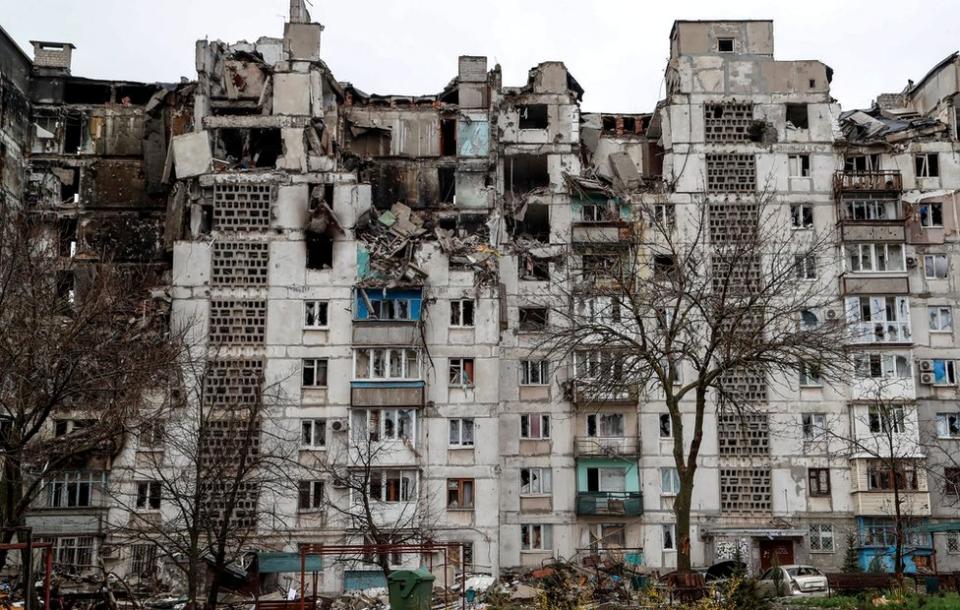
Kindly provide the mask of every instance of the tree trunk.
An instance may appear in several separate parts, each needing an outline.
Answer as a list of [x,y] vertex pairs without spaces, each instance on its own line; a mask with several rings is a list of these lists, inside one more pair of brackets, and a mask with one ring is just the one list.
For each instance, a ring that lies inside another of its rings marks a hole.
[[681,483],[679,492],[674,501],[674,511],[676,519],[676,538],[674,543],[677,549],[677,570],[681,572],[691,571],[691,563],[690,515],[692,503],[693,477],[696,466],[690,465],[687,470],[680,478]]
[[187,606],[187,610],[196,610],[199,591],[199,586],[198,579],[199,575],[196,557],[190,557],[187,574],[187,585],[188,589],[187,594],[188,599]]

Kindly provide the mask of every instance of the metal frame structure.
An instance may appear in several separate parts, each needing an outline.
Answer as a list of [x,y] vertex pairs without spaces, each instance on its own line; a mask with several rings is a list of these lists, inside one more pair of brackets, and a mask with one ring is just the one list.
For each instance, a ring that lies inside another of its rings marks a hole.
[[[447,544],[431,543],[407,544],[360,544],[348,545],[302,544],[299,549],[300,559],[300,610],[306,610],[306,557],[311,556],[335,556],[347,554],[367,554],[406,553],[429,554],[429,570],[433,569],[432,553],[438,551],[443,554],[443,582],[445,592],[448,587],[447,570],[449,566],[448,552],[454,548],[460,547],[462,557],[463,543],[452,542]],[[465,582],[466,578],[465,572],[460,580],[460,587],[461,607],[466,610]]]
[[[44,610],[50,610],[50,598],[51,580],[53,564],[53,542],[29,542],[25,543],[0,543],[0,550],[26,550],[31,551],[37,549],[44,549],[45,553],[44,596]],[[30,601],[31,595],[28,589],[25,593],[25,599]],[[28,578],[28,587],[31,586],[32,578]],[[25,608],[29,608],[29,601],[27,601]],[[32,565],[32,556],[29,563]],[[29,567],[27,574],[30,573]]]

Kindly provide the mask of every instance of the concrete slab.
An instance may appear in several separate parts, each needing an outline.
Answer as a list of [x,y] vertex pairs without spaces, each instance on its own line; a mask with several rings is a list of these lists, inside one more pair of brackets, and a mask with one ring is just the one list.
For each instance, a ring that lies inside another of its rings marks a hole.
[[209,172],[211,168],[212,160],[211,144],[208,132],[204,131],[176,136],[172,138],[176,174],[178,178],[185,178],[197,176]]

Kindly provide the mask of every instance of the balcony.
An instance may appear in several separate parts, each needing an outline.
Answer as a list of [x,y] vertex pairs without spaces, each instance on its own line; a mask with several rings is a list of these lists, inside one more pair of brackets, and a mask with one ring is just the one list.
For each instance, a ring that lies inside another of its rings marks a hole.
[[578,492],[576,503],[576,513],[580,516],[622,516],[631,517],[640,516],[643,511],[641,492]]
[[[894,493],[890,491],[854,491],[852,493],[854,516],[888,516],[894,513]],[[930,495],[928,491],[902,491],[899,493],[902,513],[911,517],[929,516],[931,512]]]
[[872,344],[912,344],[911,324],[907,321],[878,321],[876,322],[859,322],[851,326],[850,343],[855,345]]
[[841,237],[844,242],[893,242],[902,243],[906,240],[905,222],[903,218],[889,220],[883,219],[871,220],[844,218],[841,222]]
[[353,328],[353,344],[358,345],[399,346],[409,346],[414,344],[417,329],[415,321],[365,320],[367,321],[354,321]]
[[834,190],[838,192],[845,191],[902,191],[902,185],[901,172],[895,171],[837,171],[834,175]]
[[628,242],[632,236],[632,230],[630,224],[624,221],[618,220],[614,221],[584,221],[572,223],[572,242],[577,243],[595,243],[616,244],[622,242]]
[[574,447],[575,457],[589,457],[594,456],[598,457],[613,456],[635,456],[639,455],[640,443],[639,437],[633,436],[629,437],[576,437]]
[[403,406],[418,407],[424,405],[424,382],[420,379],[410,381],[355,381],[351,382],[351,405],[357,407],[399,407]]
[[579,382],[575,384],[573,401],[577,407],[592,407],[604,405],[609,406],[635,406],[639,398],[639,393],[636,384],[625,385],[619,388],[599,387],[594,387],[588,382]]
[[857,276],[845,273],[841,278],[843,295],[902,295],[909,294],[909,278],[904,274],[887,277],[878,274]]

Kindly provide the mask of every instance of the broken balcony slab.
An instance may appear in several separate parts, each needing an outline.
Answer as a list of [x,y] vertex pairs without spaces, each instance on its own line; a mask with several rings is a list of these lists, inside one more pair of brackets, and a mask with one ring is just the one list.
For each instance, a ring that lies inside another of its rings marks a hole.
[[302,128],[307,126],[310,121],[309,117],[303,116],[252,115],[215,115],[203,117],[203,127],[207,129],[230,128],[252,128],[256,129],[275,128]]
[[178,178],[185,178],[198,176],[209,172],[213,161],[210,138],[208,132],[196,132],[173,137],[172,142],[176,172]]
[[283,47],[289,58],[316,61],[320,59],[320,49],[323,26],[317,23],[286,23],[284,29]]

